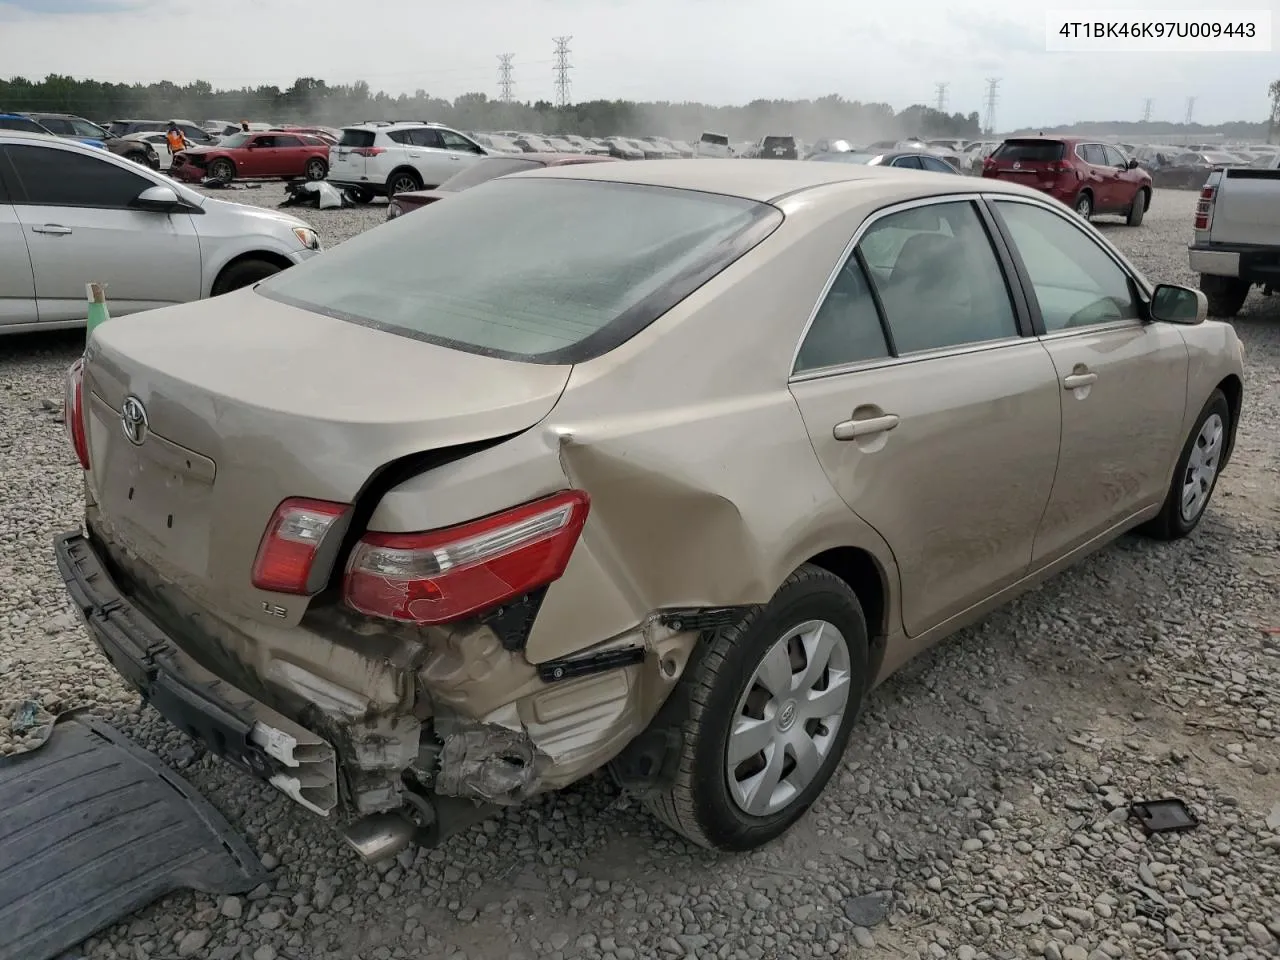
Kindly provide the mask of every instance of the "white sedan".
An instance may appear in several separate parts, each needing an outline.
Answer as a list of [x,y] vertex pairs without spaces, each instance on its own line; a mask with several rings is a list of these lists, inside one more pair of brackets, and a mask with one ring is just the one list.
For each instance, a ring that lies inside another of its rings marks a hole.
[[211,198],[122,157],[50,135],[0,133],[0,333],[82,326],[86,318],[86,283],[105,282],[110,311],[117,315],[206,298],[246,286],[319,253],[320,238],[306,222],[282,213]]

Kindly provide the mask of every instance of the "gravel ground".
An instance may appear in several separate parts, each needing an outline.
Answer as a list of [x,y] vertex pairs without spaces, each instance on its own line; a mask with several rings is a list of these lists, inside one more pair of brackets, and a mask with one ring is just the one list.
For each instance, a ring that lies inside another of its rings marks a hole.
[[[660,828],[602,777],[516,810],[430,851],[411,851],[379,869],[364,867],[293,803],[195,748],[122,686],[71,615],[50,554],[50,535],[78,524],[80,480],[50,398],[60,397],[62,373],[83,341],[76,335],[4,340],[0,361],[0,663],[6,714],[28,697],[52,711],[87,704],[182,772],[236,824],[274,870],[272,880],[245,897],[220,901],[186,892],[168,897],[82,946],[87,958],[207,957],[216,960],[561,957],[617,958],[680,957],[1044,957],[1055,960],[1254,958],[1280,953],[1280,683],[1280,481],[1280,302],[1254,297],[1235,323],[1248,348],[1249,382],[1238,451],[1198,532],[1174,546],[1127,538],[919,659],[874,694],[843,765],[816,807],[784,841],[751,855],[718,858],[693,849]],[[1143,227],[1106,229],[1152,278],[1189,282],[1185,252],[1194,195],[1160,192]],[[1186,799],[1203,821],[1196,831],[1147,840],[1124,820],[1127,802],[1173,795]],[[382,219],[382,207],[351,211],[302,211],[330,245]],[[271,187],[236,192],[236,199],[272,206],[283,194]]]

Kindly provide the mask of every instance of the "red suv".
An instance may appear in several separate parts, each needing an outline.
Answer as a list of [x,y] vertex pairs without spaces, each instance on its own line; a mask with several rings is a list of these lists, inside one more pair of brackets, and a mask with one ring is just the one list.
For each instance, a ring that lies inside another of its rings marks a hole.
[[1025,184],[1047,193],[1071,207],[1086,220],[1095,214],[1116,214],[1125,216],[1130,227],[1140,225],[1152,197],[1152,177],[1114,145],[1074,138],[1031,137],[1008,139],[984,161],[982,176]]

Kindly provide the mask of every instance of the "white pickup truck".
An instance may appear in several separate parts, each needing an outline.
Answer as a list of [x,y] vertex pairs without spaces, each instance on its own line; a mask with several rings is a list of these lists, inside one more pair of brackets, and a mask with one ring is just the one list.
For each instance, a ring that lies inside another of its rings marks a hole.
[[1210,316],[1232,318],[1239,312],[1251,288],[1258,284],[1268,296],[1280,287],[1280,170],[1261,167],[1233,167],[1213,170],[1202,188],[1195,214],[1193,242],[1189,246],[1190,269],[1199,274],[1199,286],[1207,296]]

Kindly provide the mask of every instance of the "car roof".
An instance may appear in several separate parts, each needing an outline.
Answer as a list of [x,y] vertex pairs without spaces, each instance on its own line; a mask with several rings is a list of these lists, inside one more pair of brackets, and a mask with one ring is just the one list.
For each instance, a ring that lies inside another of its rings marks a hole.
[[1043,198],[1043,194],[1029,187],[996,179],[958,178],[948,173],[933,173],[898,168],[837,163],[806,163],[789,160],[684,159],[648,161],[644,163],[576,164],[545,167],[510,175],[514,178],[549,178],[578,179],[671,187],[739,197],[766,203],[803,191],[841,182],[866,181],[866,190],[882,192],[887,199],[930,196],[939,193],[1005,193]]

